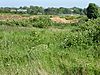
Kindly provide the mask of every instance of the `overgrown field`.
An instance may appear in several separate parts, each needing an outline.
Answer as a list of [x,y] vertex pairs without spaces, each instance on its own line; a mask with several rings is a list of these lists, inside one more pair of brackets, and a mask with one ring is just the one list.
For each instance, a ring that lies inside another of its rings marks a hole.
[[77,23],[68,24],[58,23],[52,22],[49,18],[45,17],[41,17],[41,18],[30,19],[26,20],[15,21],[15,20],[4,21],[0,21],[0,75],[100,75],[100,19],[86,21],[88,20],[83,18]]

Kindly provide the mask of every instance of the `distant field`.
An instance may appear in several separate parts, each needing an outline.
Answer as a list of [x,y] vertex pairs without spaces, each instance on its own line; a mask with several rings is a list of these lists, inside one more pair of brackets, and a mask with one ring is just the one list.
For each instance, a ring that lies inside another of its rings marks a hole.
[[[62,18],[61,16],[58,15],[28,15],[28,14],[23,14],[21,15],[21,14],[0,14],[0,20],[23,20],[23,19],[29,19],[29,18],[38,18],[38,17],[43,17],[43,16],[46,17],[47,16],[48,17],[50,17],[51,20],[59,23],[60,22],[60,23],[74,23],[74,22],[77,22],[78,19],[75,18],[75,16],[74,17],[70,17],[70,16],[63,16]],[[60,18],[61,17],[61,18]]]
[[[77,18],[78,22],[75,21],[74,23],[67,23],[55,22],[50,19],[55,17],[55,15],[40,15],[35,16],[35,20],[34,17],[33,19],[34,15],[8,15],[0,14],[0,75],[100,75],[100,63],[99,65],[100,59],[100,37],[99,32],[100,34],[100,28],[99,23],[100,25],[100,19],[92,20],[87,21],[87,18],[86,18],[79,16],[79,18]],[[67,17],[68,18],[57,16],[61,19],[72,19],[73,21],[73,17]],[[3,21],[3,20],[7,20],[8,21]],[[17,19],[18,21],[14,20]]]

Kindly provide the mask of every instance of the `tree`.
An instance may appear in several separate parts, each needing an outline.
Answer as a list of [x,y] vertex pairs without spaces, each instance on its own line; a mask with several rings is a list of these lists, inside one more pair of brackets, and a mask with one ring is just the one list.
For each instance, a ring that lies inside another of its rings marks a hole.
[[54,15],[58,14],[57,13],[57,8],[55,8],[51,7],[53,8],[48,8],[44,10],[45,14]]
[[30,6],[28,10],[27,8],[29,14],[33,14],[37,15],[40,14],[44,14],[44,8],[43,7],[35,6]]
[[83,9],[77,7],[73,7],[72,9],[74,14],[78,14],[83,15],[84,14]]
[[87,9],[87,17],[90,19],[96,19],[98,16],[99,15],[98,10],[98,6],[96,4],[92,3],[90,3]]

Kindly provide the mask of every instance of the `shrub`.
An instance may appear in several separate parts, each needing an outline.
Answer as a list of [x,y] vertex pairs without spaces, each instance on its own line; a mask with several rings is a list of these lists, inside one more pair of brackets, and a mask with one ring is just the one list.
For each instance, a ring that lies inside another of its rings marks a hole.
[[75,16],[66,16],[65,19],[68,20],[72,20],[78,18]]
[[90,3],[87,9],[87,17],[90,19],[96,19],[99,15],[98,8],[96,4],[92,3]]

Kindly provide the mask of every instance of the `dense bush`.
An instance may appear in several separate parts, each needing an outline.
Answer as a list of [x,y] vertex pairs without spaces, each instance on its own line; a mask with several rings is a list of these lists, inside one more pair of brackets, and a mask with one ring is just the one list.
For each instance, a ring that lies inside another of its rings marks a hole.
[[53,22],[47,17],[41,17],[37,18],[32,18],[20,20],[10,20],[4,21],[0,21],[0,25],[6,25],[13,26],[17,26],[30,27],[30,26],[33,27],[31,26],[41,28],[47,28],[48,26],[52,26],[53,24]]
[[66,16],[65,19],[68,20],[72,20],[77,18],[77,16]]
[[90,19],[94,19],[98,18],[99,14],[98,7],[96,4],[92,3],[90,3],[87,9],[87,17]]
[[100,38],[99,32],[100,34],[100,18],[99,18],[95,20],[90,20],[87,22],[81,25],[78,26],[80,27],[82,32],[86,32],[87,30],[88,36],[89,37],[94,39],[92,40],[96,42],[98,39],[98,43],[100,40],[99,36]]
[[100,56],[100,51],[99,53],[100,49],[99,51],[100,47],[99,48],[100,45],[100,18],[99,18],[95,20],[90,20],[84,23],[82,22],[79,23],[79,28],[74,30],[71,30],[73,31],[66,35],[68,36],[65,38],[64,39],[62,43],[61,42],[61,47],[66,48],[74,48],[78,49],[78,48],[82,50],[87,49],[85,50],[89,50],[91,46],[92,48],[93,46],[92,50],[93,49],[92,51],[94,52],[93,55],[94,58],[99,58]]

